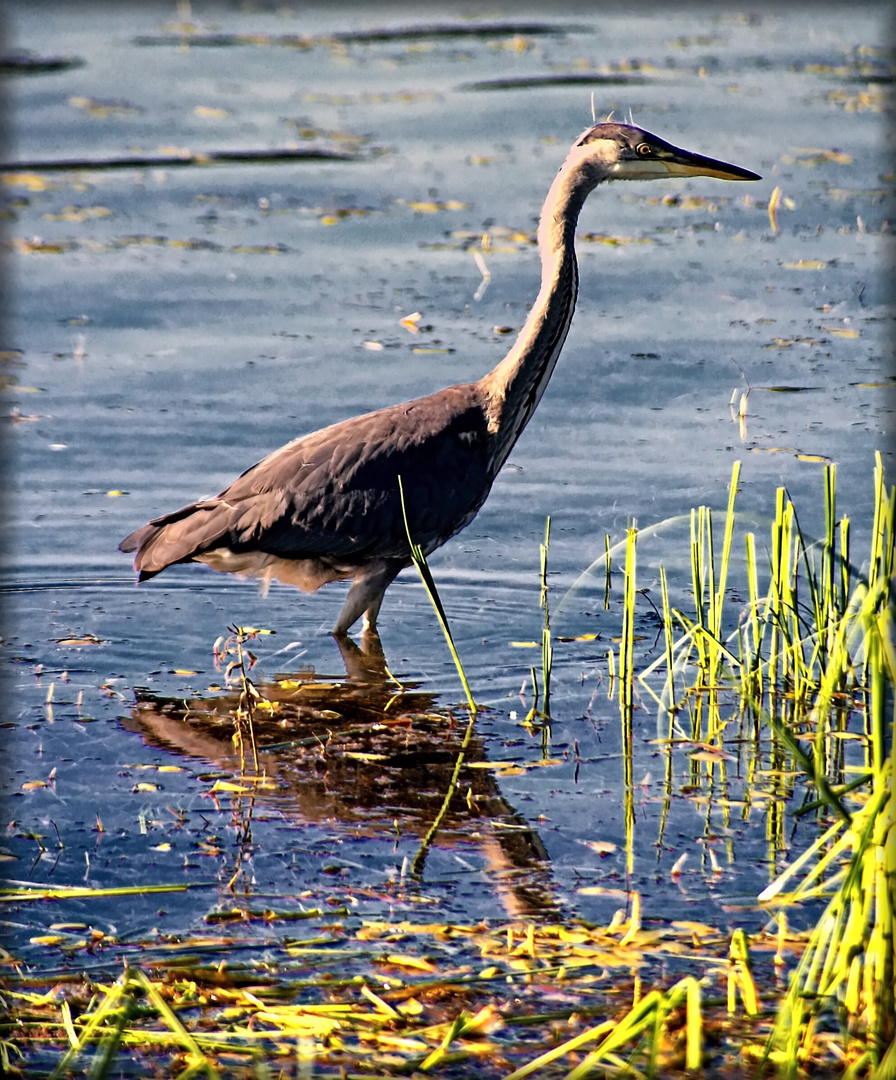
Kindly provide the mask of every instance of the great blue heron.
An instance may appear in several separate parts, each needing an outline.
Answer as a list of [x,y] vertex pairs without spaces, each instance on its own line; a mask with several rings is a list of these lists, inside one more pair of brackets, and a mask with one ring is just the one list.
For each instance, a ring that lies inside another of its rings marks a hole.
[[344,636],[363,613],[366,627],[373,631],[386,588],[411,561],[399,490],[401,478],[410,534],[427,555],[471,523],[544,392],[567,336],[576,303],[578,275],[573,241],[577,219],[588,194],[602,181],[706,176],[729,180],[759,180],[752,171],[678,148],[638,127],[608,122],[589,127],[574,144],[550,188],[540,216],[538,243],[542,264],[541,289],[519,335],[506,357],[480,381],[452,386],[431,395],[349,419],[293,440],[250,468],[224,491],[149,522],[122,541],[119,550],[136,553],[134,566],[141,582],[178,563],[201,561],[216,570],[289,583],[311,593],[332,580],[354,579],[332,633]]

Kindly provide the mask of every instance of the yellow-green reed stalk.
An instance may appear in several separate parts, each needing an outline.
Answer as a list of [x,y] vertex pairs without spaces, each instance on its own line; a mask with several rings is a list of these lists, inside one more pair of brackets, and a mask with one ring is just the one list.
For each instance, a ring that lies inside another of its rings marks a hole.
[[[894,628],[894,606],[896,602],[896,553],[896,484],[886,491],[882,459],[878,451],[874,473],[875,508],[868,582],[869,596],[879,595],[880,600],[864,613],[864,622],[869,634],[871,647],[865,650],[864,681],[871,691],[867,713],[873,752],[872,766],[876,775],[880,772],[886,753],[887,726],[884,718],[885,674],[889,672],[891,696],[896,679],[892,674],[896,666],[896,650]],[[893,737],[891,720],[890,739]]]
[[765,611],[770,631],[767,665],[769,688],[771,694],[774,698],[782,687],[781,669],[783,665],[780,656],[783,644],[783,627],[781,623],[781,613],[787,586],[789,551],[788,521],[785,516],[784,503],[784,488],[777,489],[775,517],[772,525],[771,580]]
[[605,536],[605,585],[604,610],[609,610],[610,604],[611,580],[611,546],[609,532]]
[[477,710],[461,660],[455,646],[446,614],[422,548],[414,542],[409,529],[402,482],[399,475],[398,482],[404,523],[412,559],[435,611],[459,675],[468,703],[470,717],[462,744],[457,756],[454,769],[440,809],[422,842],[412,862],[412,872],[418,876],[422,872],[426,856],[446,814],[457,786],[457,782],[473,732]]
[[[631,1066],[646,1035],[649,1039],[647,1077],[661,1076],[659,1060],[666,1032],[666,1023],[670,1014],[684,1007],[686,1019],[685,1032],[686,1038],[685,1067],[690,1074],[701,1069],[703,1054],[703,1030],[700,986],[697,980],[688,975],[664,993],[657,990],[651,991],[635,1004],[629,1012],[618,1020],[608,1020],[551,1049],[509,1074],[504,1080],[520,1080],[541,1073],[546,1067],[591,1043],[597,1043],[596,1047],[569,1072],[564,1074],[564,1080],[583,1080],[599,1075],[608,1067],[613,1075],[639,1075]],[[634,1045],[627,1058],[620,1057],[620,1052]],[[548,1075],[557,1075],[553,1070]]]
[[711,518],[707,510],[706,542],[709,556],[703,560],[708,563],[709,575],[708,583],[710,604],[708,629],[710,646],[708,652],[710,662],[707,677],[712,703],[711,716],[716,722],[716,731],[710,733],[716,736],[721,726],[718,714],[718,689],[721,678],[722,665],[726,656],[730,656],[722,645],[724,601],[731,558],[735,518],[735,507],[740,471],[740,461],[734,461],[732,469],[718,578],[715,578],[715,563],[712,541]]
[[711,511],[705,505],[691,511],[691,551],[692,583],[695,611],[694,622],[691,627],[697,655],[698,681],[694,689],[700,705],[692,715],[691,738],[701,740],[705,737],[702,728],[702,695],[705,690],[710,690],[710,729],[714,726],[712,721],[715,701],[714,689],[716,685],[718,658],[712,633],[712,628],[715,600],[714,575],[714,564]]
[[546,720],[550,720],[550,683],[553,653],[551,644],[550,621],[547,576],[547,565],[550,537],[551,517],[547,516],[544,541],[540,546],[541,572],[541,582],[540,605],[544,611],[544,624],[542,632],[542,673],[544,704],[543,715]]
[[822,642],[822,664],[828,655],[835,623],[845,607],[848,599],[848,592],[841,592],[838,586],[837,564],[838,558],[837,543],[836,494],[836,465],[830,464],[825,467],[825,539],[822,554],[822,564],[821,573],[823,588],[821,603],[816,602],[816,627]]
[[[694,598],[694,625],[698,628],[705,626],[706,620],[705,604],[706,605],[704,578],[705,567],[704,566],[702,540],[706,526],[705,522],[706,508],[691,509],[691,535],[690,544],[691,554],[692,586]],[[702,676],[705,671],[706,660],[705,651],[705,643],[698,631],[694,638],[698,656],[698,668]],[[692,733],[693,738],[699,737],[698,733]]]
[[[825,667],[846,599],[839,591],[836,570],[837,561],[836,494],[836,466],[827,465],[824,474],[825,534],[820,546],[820,565],[816,564],[814,545],[807,544],[800,529],[791,504],[787,502],[787,511],[792,515],[793,569],[794,582],[799,581],[799,564],[802,560],[812,619],[803,641],[796,605],[796,585],[794,585],[794,613],[791,645],[793,689],[795,701],[803,701],[811,693],[813,676],[817,668],[821,669]],[[811,649],[809,660],[805,660],[805,649]],[[786,612],[781,622],[787,626]]]
[[[664,651],[643,671],[639,673],[638,678],[644,689],[654,699],[660,710],[666,712],[669,720],[669,738],[672,738],[672,726],[676,715],[687,701],[690,693],[685,684],[682,701],[676,700],[676,673],[685,673],[694,648],[695,626],[670,604],[667,578],[664,567],[660,565],[660,575],[663,607],[662,616],[664,635]],[[666,669],[665,681],[659,696],[650,686],[650,677],[664,665]],[[673,631],[675,619],[688,631],[677,643],[674,638]]]
[[[802,556],[813,621],[805,636],[806,651],[811,648],[810,658],[798,674],[800,681],[795,682],[795,696],[798,701],[807,699],[818,681],[831,667],[832,656],[847,605],[848,594],[840,592],[836,564],[843,557],[837,553],[836,500],[836,470],[832,464],[825,469],[825,536],[821,546],[820,571],[816,571],[814,555],[798,528],[796,539]],[[839,668],[838,689],[843,688],[850,668],[841,664]]]
[[619,701],[622,735],[624,783],[624,816],[626,827],[627,865],[629,873],[633,872],[634,833],[633,778],[633,738],[632,725],[634,666],[634,623],[636,588],[636,551],[637,529],[636,522],[627,532],[627,537],[624,580],[623,622],[619,653]]
[[456,667],[468,704],[472,716],[476,716],[477,710],[462,663],[453,640],[447,616],[445,612],[433,577],[421,547],[414,542],[410,532],[401,477],[399,475],[398,482],[403,518],[412,560],[416,568],[435,611]]
[[623,615],[622,632],[619,650],[619,665],[620,685],[619,704],[624,716],[628,715],[629,731],[633,704],[634,664],[633,660],[634,622],[636,587],[636,551],[637,529],[636,524],[627,530],[627,537],[624,578]]
[[[845,1075],[858,1076],[870,1071],[879,1078],[896,1076],[896,817],[894,728],[896,724],[896,645],[893,632],[894,526],[896,522],[896,488],[885,489],[879,455],[875,475],[875,508],[869,578],[855,587],[829,641],[828,661],[818,676],[811,720],[817,731],[830,732],[829,716],[833,696],[846,671],[856,678],[865,698],[866,728],[870,744],[871,790],[866,802],[851,814],[842,802],[857,785],[848,783],[835,793],[822,772],[825,757],[817,749],[811,760],[793,739],[792,755],[817,786],[820,799],[834,809],[840,819],[762,893],[760,899],[780,906],[825,897],[830,898],[797,967],[767,1049],[777,1054],[783,1077],[795,1077],[798,1061],[811,1055],[817,1019],[822,1010],[834,1010],[846,1039],[840,1050],[849,1066]],[[864,655],[862,675],[853,670],[852,656]],[[785,894],[783,887],[804,873],[795,890]]]
[[794,507],[788,497],[784,510],[785,517],[784,536],[786,561],[779,588],[781,603],[779,621],[783,631],[784,646],[782,654],[785,664],[785,680],[789,683],[794,702],[806,701],[805,672],[806,668],[803,650],[803,633],[799,612],[799,570],[798,565],[802,544]]
[[431,826],[423,838],[411,864],[411,873],[418,878],[422,873],[427,855],[447,813],[452,799],[457,789],[459,777],[470,741],[473,733],[475,720],[475,705],[471,705],[471,712],[467,727],[443,801]]
[[[824,664],[820,655],[814,690],[816,694],[811,716],[815,727],[814,763],[816,784],[820,773],[825,778],[833,775],[831,759],[843,749],[832,728],[838,727],[837,713],[832,714],[834,697],[856,678],[865,695],[866,732],[870,752],[868,762],[874,776],[880,775],[887,753],[886,747],[892,724],[885,716],[886,685],[891,671],[896,671],[893,640],[893,601],[894,533],[896,529],[896,487],[886,488],[881,458],[878,453],[874,477],[874,519],[867,583],[859,582],[846,604],[827,614],[827,631]],[[864,659],[860,678],[854,670],[854,657],[862,654]]]
[[735,503],[737,494],[740,471],[740,461],[735,461],[732,468],[732,472],[729,488],[729,496],[726,513],[722,552],[719,577],[716,590],[712,629],[716,639],[721,641],[723,607],[725,591],[730,563],[735,519]]
[[851,590],[850,538],[850,519],[845,514],[840,520],[840,541],[839,545],[840,557],[840,597],[844,607]]
[[871,564],[869,572],[869,588],[873,588],[878,580],[892,581],[894,576],[894,564],[896,560],[893,541],[896,534],[896,486],[891,487],[888,492],[885,486],[883,462],[879,451],[875,456],[874,482],[875,508],[872,537]]
[[742,999],[744,1009],[747,1015],[754,1016],[759,1013],[759,1000],[753,976],[749,950],[749,943],[746,933],[741,929],[734,929],[729,950],[729,960],[727,986],[727,1012],[733,1016],[737,1014],[737,996]]
[[[846,827],[839,821],[759,897],[783,906],[830,894],[831,884],[836,888],[796,968],[766,1050],[779,1060],[779,1075],[790,1080],[797,1076],[798,1060],[810,1056],[817,1016],[827,1007],[839,1014],[847,1040],[846,1052],[853,1060],[849,1075],[861,1075],[869,1066],[876,1069],[896,1036],[896,1002],[894,998],[894,883],[896,879],[896,807],[892,788],[893,756],[881,771],[877,790]],[[794,892],[783,894],[783,885],[821,852],[825,851]],[[849,860],[845,870],[840,868],[845,855]],[[885,1076],[883,1069],[874,1076]]]
[[98,1041],[98,1047],[90,1077],[106,1077],[111,1070],[114,1057],[123,1041],[151,1046],[158,1044],[158,1032],[132,1029],[129,1023],[138,1010],[138,996],[156,1012],[185,1053],[188,1067],[180,1076],[196,1076],[203,1074],[211,1080],[218,1080],[219,1074],[213,1064],[144,972],[138,968],[125,968],[122,975],[97,1004],[95,1010],[84,1017],[86,1021],[78,1033],[70,1022],[66,1025],[70,1040],[75,1033],[75,1038],[65,1055],[50,1075],[49,1080],[56,1080],[69,1075],[74,1062],[91,1042]]
[[[788,694],[796,701],[804,701],[810,688],[798,604],[798,565],[801,551],[805,549],[796,521],[793,505],[786,497],[785,488],[777,490],[775,516],[771,530],[771,568],[769,589],[763,605],[759,600],[754,536],[747,533],[747,567],[751,605],[747,651],[743,659],[747,670],[742,679],[742,688],[754,705],[760,703],[763,690],[767,687],[772,712],[781,707]],[[763,644],[767,653],[762,656]]]
[[675,711],[674,654],[674,640],[672,634],[672,619],[665,568],[661,566],[660,570],[665,652],[665,659],[667,670],[665,696],[668,706],[670,723],[668,736],[671,740],[673,734],[672,727]]
[[745,536],[747,578],[748,582],[749,602],[747,625],[741,636],[741,692],[744,700],[759,705],[763,698],[763,687],[762,644],[767,621],[760,622],[759,615],[760,605],[758,585],[758,576],[754,533],[748,532]]

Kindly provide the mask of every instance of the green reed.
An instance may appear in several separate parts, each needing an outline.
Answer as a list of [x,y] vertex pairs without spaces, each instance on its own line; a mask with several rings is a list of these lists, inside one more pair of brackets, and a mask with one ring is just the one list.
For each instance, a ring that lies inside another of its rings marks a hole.
[[[791,904],[824,897],[828,904],[794,973],[766,1050],[784,1077],[796,1077],[799,1063],[811,1059],[820,1013],[832,1010],[842,1021],[842,1052],[851,1063],[849,1075],[886,1064],[896,1076],[896,1017],[894,997],[894,895],[896,891],[896,808],[892,791],[896,646],[894,640],[894,540],[896,536],[896,488],[887,488],[880,454],[874,466],[872,543],[866,572],[860,575],[850,561],[850,520],[837,517],[836,466],[826,466],[823,479],[824,532],[816,541],[804,534],[794,505],[783,488],[777,491],[768,542],[768,566],[759,565],[757,536],[749,530],[744,536],[746,599],[739,612],[727,610],[726,590],[732,567],[739,463],[733,469],[720,552],[715,552],[713,512],[703,506],[691,514],[691,580],[694,608],[690,615],[670,605],[665,571],[661,571],[665,644],[663,654],[638,677],[670,720],[670,738],[675,715],[689,709],[692,740],[720,741],[734,718],[752,718],[754,738],[769,732],[772,768],[782,774],[797,769],[814,788],[817,797],[796,814],[825,811],[834,821],[759,897],[782,917]],[[845,781],[845,738],[865,737],[865,766],[858,777]],[[769,835],[784,840],[786,790],[770,801]],[[650,683],[664,664],[664,683],[657,693]],[[863,732],[849,731],[850,718],[864,718]]]
[[398,483],[403,517],[407,539],[409,544],[411,557],[434,609],[456,667],[469,707],[471,716],[475,716],[478,711],[459,655],[456,648],[445,611],[434,579],[421,546],[414,542],[409,527],[401,477],[399,475]]
[[448,620],[435,582],[422,549],[412,538],[408,522],[401,476],[398,481],[404,523],[412,559],[435,611],[460,678],[467,700],[470,715],[465,734],[456,758],[454,768],[439,811],[421,842],[411,864],[412,873],[419,877],[422,873],[427,855],[447,813],[457,787],[457,783],[473,733],[477,709],[461,660],[455,645]]
[[542,680],[544,704],[543,714],[546,720],[550,720],[550,681],[553,658],[553,651],[551,643],[550,616],[547,577],[547,566],[550,538],[551,519],[548,515],[546,522],[544,542],[540,545],[541,579],[540,604],[544,612],[544,624],[542,630]]

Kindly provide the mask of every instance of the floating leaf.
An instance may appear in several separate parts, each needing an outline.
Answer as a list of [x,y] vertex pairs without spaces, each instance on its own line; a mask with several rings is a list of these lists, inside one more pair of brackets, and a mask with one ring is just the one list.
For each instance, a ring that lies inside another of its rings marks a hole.
[[611,842],[605,841],[594,841],[580,840],[578,842],[601,856],[605,856],[614,853],[617,849],[617,845]]
[[433,964],[424,958],[411,956],[406,954],[389,954],[384,958],[384,962],[389,964],[429,973],[434,973],[437,969]]
[[139,113],[144,110],[125,102],[119,101],[102,101],[86,97],[74,96],[68,99],[69,104],[86,112],[93,117],[104,118],[115,115],[131,115]]
[[55,213],[47,213],[43,215],[44,219],[77,223],[82,223],[87,220],[112,216],[112,210],[103,206],[84,207],[68,206]]
[[423,201],[417,201],[400,199],[396,201],[418,212],[427,213],[435,213],[443,211],[456,211],[466,209],[470,206],[465,203],[454,200],[440,201],[427,200]]
[[726,752],[719,749],[709,747],[695,752],[688,755],[689,760],[700,762],[715,762],[727,760],[736,760],[735,755]]
[[50,181],[44,176],[33,173],[4,173],[0,178],[4,184],[11,186],[25,187],[28,190],[34,192],[41,192],[53,189],[58,185]]

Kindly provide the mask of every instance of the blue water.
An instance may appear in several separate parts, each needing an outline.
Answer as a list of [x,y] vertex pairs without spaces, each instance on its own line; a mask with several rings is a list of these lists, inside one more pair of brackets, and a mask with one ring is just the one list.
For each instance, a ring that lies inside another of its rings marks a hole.
[[[619,629],[620,576],[605,612],[602,573],[571,591],[606,543],[704,504],[723,511],[733,462],[742,461],[739,509],[754,516],[761,549],[778,487],[786,485],[808,533],[822,529],[822,463],[837,462],[840,510],[852,517],[856,564],[867,546],[874,451],[881,450],[892,482],[893,386],[887,362],[890,178],[884,155],[883,6],[738,15],[709,9],[627,15],[554,4],[537,21],[579,28],[518,36],[508,11],[505,34],[266,47],[189,48],[139,39],[167,33],[160,9],[18,5],[9,16],[12,43],[44,56],[81,57],[84,65],[10,80],[8,161],[24,162],[298,145],[357,151],[356,160],[44,171],[8,180],[8,374],[4,438],[14,464],[3,530],[7,591],[3,648],[9,873],[14,879],[91,885],[208,879],[215,887],[170,898],[69,905],[64,917],[184,929],[211,907],[235,866],[238,833],[229,804],[214,810],[208,774],[235,768],[228,735],[159,734],[135,706],[135,694],[196,699],[220,683],[211,648],[232,623],[276,629],[256,646],[258,680],[303,667],[344,679],[341,657],[327,631],[342,604],[341,585],[311,596],[219,577],[201,566],[178,567],[138,590],[117,541],[148,518],[218,490],[264,454],[308,429],[483,374],[501,358],[538,290],[536,250],[502,232],[532,234],[544,194],[569,145],[591,121],[591,85],[487,87],[489,80],[635,71],[639,82],[593,84],[595,113],[616,111],[670,140],[762,173],[761,183],[737,186],[708,179],[610,187],[593,195],[578,230],[634,242],[581,241],[579,309],[554,381],[475,523],[430,560],[476,698],[490,708],[476,723],[480,757],[530,766],[481,789],[496,804],[478,825],[466,818],[429,852],[422,883],[429,918],[506,918],[533,901],[605,920],[620,902],[578,893],[583,885],[640,890],[646,913],[761,925],[754,897],[810,829],[767,840],[769,780],[747,779],[748,750],[735,747],[724,777],[704,766],[697,785],[686,752],[674,755],[667,788],[662,724],[646,696],[635,713],[633,872],[627,872],[619,718],[605,655]],[[353,814],[355,787],[375,778],[347,771],[326,801],[310,762],[288,749],[265,757],[275,788],[259,798],[248,862],[258,892],[319,897],[334,889],[333,859],[373,915],[389,908],[378,891],[414,854],[428,816],[408,803],[396,765],[385,806]],[[388,592],[380,623],[389,669],[443,710],[463,701],[453,664],[416,575],[408,570]],[[420,24],[417,9],[370,5],[343,19],[337,7],[279,13],[196,7],[194,17],[206,31],[280,35]],[[540,654],[514,643],[540,640],[539,544],[552,517],[549,565],[554,635],[600,634],[599,640],[555,643],[550,738],[522,727]],[[687,600],[687,525],[643,540],[638,581],[658,603],[658,566],[666,564],[677,603]],[[22,913],[19,944],[32,961],[34,928],[61,918],[60,909]],[[648,600],[638,605],[643,663],[656,658],[656,622]],[[488,229],[488,288],[468,246]],[[222,855],[195,854],[205,828],[214,829]],[[777,186],[782,200],[775,233],[765,206]],[[418,310],[425,330],[412,335],[400,319]],[[529,829],[519,851],[506,839],[513,827]],[[603,856],[586,845],[596,839],[617,845]],[[669,871],[683,853],[690,857],[677,881]],[[439,731],[414,745],[444,748]],[[743,430],[735,409],[749,389]],[[450,774],[432,766],[434,791]]]

